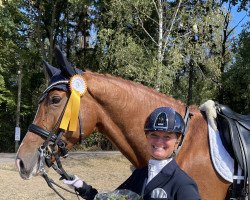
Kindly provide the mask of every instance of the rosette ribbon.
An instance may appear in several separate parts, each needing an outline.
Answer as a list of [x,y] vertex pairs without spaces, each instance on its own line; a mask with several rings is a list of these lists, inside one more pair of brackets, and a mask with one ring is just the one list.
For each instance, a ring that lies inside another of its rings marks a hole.
[[77,91],[73,89],[72,91],[66,107],[65,112],[62,119],[60,126],[61,129],[65,130],[74,131],[72,132],[76,131],[78,123],[78,116],[80,108],[80,93]]
[[86,82],[85,80],[82,76],[78,75],[73,75],[75,76],[71,77],[69,86],[70,86],[71,95],[70,95],[65,111],[60,124],[60,128],[66,131],[66,130],[73,131],[73,132],[77,130],[78,122],[78,117],[80,109],[80,97],[86,92],[87,88]]

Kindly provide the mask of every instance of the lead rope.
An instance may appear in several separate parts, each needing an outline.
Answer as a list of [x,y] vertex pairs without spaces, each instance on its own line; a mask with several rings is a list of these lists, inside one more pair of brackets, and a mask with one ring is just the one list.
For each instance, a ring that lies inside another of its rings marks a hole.
[[53,185],[53,184],[66,191],[70,193],[75,194],[75,193],[67,189],[62,187],[54,182],[51,178],[48,177],[47,173],[43,173],[45,174],[42,174],[42,176],[45,180],[46,181],[48,186],[58,195],[61,199],[66,200],[55,188]]
[[[53,179],[49,178],[45,170],[44,165],[45,157],[45,153],[44,155],[45,148],[41,148],[39,149],[40,153],[39,172],[43,175],[42,176],[45,180],[47,184],[61,199],[66,200],[55,188],[53,185],[55,185],[60,188],[68,192],[77,196],[78,200],[80,200],[79,195],[76,190],[73,192],[61,186],[53,181]],[[56,162],[58,164],[53,164],[52,166],[55,171],[61,176],[61,178],[69,180],[73,179],[72,178],[72,177],[66,173],[62,166],[60,159],[57,153],[53,152],[54,156],[55,156]]]
[[57,191],[53,185],[53,184],[60,188],[61,189],[72,194],[76,195],[78,199],[79,200],[80,200],[79,195],[75,189],[75,192],[73,192],[61,186],[53,181],[53,179],[49,178],[47,174],[48,173],[44,173],[43,175],[42,173],[42,176],[45,180],[46,181],[48,186],[62,199],[65,200],[67,199],[65,198]]

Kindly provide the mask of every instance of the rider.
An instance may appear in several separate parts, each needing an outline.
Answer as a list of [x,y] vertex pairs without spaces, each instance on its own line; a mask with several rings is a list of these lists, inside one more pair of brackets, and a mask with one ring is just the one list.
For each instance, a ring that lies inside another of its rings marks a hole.
[[[193,179],[186,174],[177,164],[174,158],[177,149],[182,135],[184,134],[185,126],[184,122],[180,114],[173,109],[168,107],[161,107],[154,110],[147,119],[144,128],[148,144],[148,148],[152,158],[148,161],[148,166],[140,169],[136,169],[128,179],[116,189],[128,189],[142,196],[144,200],[159,198],[173,200],[201,200],[197,186]],[[65,184],[76,189],[82,197],[88,200],[92,200],[98,192],[97,190],[75,176],[75,180],[63,180]]]

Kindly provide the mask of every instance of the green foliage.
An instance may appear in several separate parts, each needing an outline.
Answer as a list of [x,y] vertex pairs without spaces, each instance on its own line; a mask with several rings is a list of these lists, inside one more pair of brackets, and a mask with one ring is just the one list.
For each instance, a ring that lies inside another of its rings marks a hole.
[[[203,93],[203,99],[208,98],[216,98],[217,93],[215,88],[220,86],[221,78],[221,59],[225,60],[222,56],[222,44],[223,40],[222,33],[224,29],[224,14],[219,4],[208,1],[200,2],[183,2],[182,6],[177,14],[173,28],[171,32],[169,32],[170,23],[177,8],[177,3],[165,3],[162,7],[164,11],[163,30],[163,39],[169,39],[169,41],[164,41],[166,52],[163,51],[163,61],[159,60],[159,44],[160,27],[158,26],[159,18],[157,14],[160,5],[151,1],[128,1],[104,1],[105,12],[100,13],[103,21],[107,22],[104,26],[100,26],[98,34],[98,46],[100,62],[100,70],[118,75],[128,79],[140,82],[151,87],[156,88],[164,93],[171,94],[180,98],[186,102],[189,84],[190,60],[194,66],[195,77],[192,77],[193,81],[193,96],[201,96],[199,91],[206,91],[207,88],[213,88],[213,92],[207,92]],[[177,88],[175,77],[186,80],[185,89],[181,87]],[[200,103],[199,98],[192,99],[192,103]],[[225,62],[231,59],[227,52],[228,58]],[[198,30],[193,30],[195,25]],[[174,91],[179,91],[178,96]]]
[[97,148],[99,150],[115,150],[116,148],[104,135],[98,132],[94,132],[96,133],[92,133],[89,137],[84,140],[84,147],[88,148],[86,149],[90,149]]
[[15,97],[16,81],[15,83],[16,74],[13,74],[17,66],[16,58],[16,54],[18,47],[17,45],[20,43],[20,38],[17,32],[17,28],[21,26],[19,20],[20,16],[16,4],[18,4],[18,1],[13,1],[9,3],[5,1],[3,1],[0,7],[0,47],[1,45],[0,52],[0,121],[1,119],[0,128],[0,151],[9,151],[13,150],[14,139],[14,135],[15,123]]
[[115,190],[111,192],[105,193],[99,193],[95,196],[94,200],[130,200],[128,199],[133,200],[142,200],[143,198],[137,194],[131,191],[126,189],[125,190],[121,189],[123,190]]
[[[234,110],[249,112],[249,84],[249,33],[247,28],[241,35],[234,50],[235,56],[232,60],[232,41],[224,33],[228,34],[230,30],[226,27],[225,18],[226,14],[219,1],[183,1],[178,8],[179,1],[162,1],[140,0],[105,0],[101,1],[79,0],[62,1],[14,0],[12,1],[1,1],[0,8],[0,118],[0,151],[13,151],[14,143],[14,135],[17,95],[17,71],[22,70],[22,91],[20,121],[23,137],[28,126],[32,121],[36,111],[41,92],[45,89],[48,82],[47,75],[42,64],[42,60],[46,60],[56,66],[53,56],[53,49],[55,45],[59,45],[67,55],[70,60],[79,68],[92,70],[117,75],[129,80],[136,81],[187,102],[188,96],[191,103],[199,104],[208,99],[213,99],[217,100],[222,92],[224,103],[229,104]],[[96,133],[86,140],[86,146],[97,145],[107,148],[111,146],[102,135]],[[239,2],[242,8],[246,8],[246,1],[229,1],[233,4]],[[162,8],[162,28],[160,24],[160,8]]]
[[[185,101],[188,95],[191,95],[190,103],[200,104],[205,99],[216,99],[218,95],[218,89],[221,85],[221,75],[224,71],[224,65],[230,61],[232,54],[230,54],[229,43],[230,41],[222,35],[223,31],[229,32],[224,25],[225,19],[223,9],[215,2],[211,3],[210,1],[201,2],[199,1],[193,4],[187,4],[180,12],[180,22],[179,26],[174,27],[173,34],[175,38],[173,45],[169,47],[169,53],[168,58],[173,56],[173,58],[177,57],[177,61],[169,64],[173,65],[177,65],[175,69],[179,69],[175,78],[175,84],[172,90],[173,95],[178,97]],[[189,81],[191,75],[192,82]]]
[[224,81],[225,99],[225,103],[229,105],[234,110],[244,114],[250,114],[250,51],[249,53],[250,45],[250,29],[248,24],[248,27],[242,31],[240,35],[238,40],[236,41],[236,45],[234,50],[236,54],[234,63],[228,70],[224,75]]

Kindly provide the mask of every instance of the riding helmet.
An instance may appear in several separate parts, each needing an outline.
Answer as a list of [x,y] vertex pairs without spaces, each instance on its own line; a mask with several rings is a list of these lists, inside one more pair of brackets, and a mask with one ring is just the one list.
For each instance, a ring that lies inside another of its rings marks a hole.
[[185,125],[184,121],[180,114],[173,109],[169,107],[160,107],[156,109],[148,116],[144,128],[145,131],[157,131],[174,132],[184,134],[185,126]]

